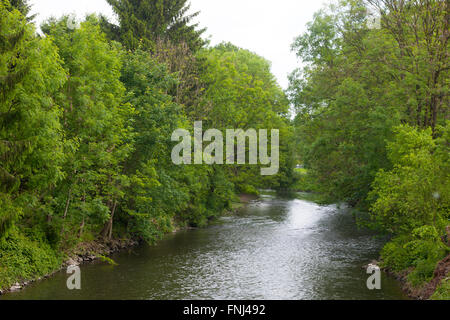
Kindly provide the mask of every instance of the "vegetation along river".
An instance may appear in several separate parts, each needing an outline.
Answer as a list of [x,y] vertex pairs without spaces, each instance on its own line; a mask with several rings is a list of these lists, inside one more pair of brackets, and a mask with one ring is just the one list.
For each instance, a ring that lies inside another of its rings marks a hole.
[[155,246],[143,246],[111,256],[119,265],[113,266],[100,262],[81,266],[81,290],[68,290],[66,286],[67,273],[61,272],[47,280],[36,283],[19,292],[6,295],[1,299],[407,299],[401,291],[399,283],[385,274],[381,275],[381,290],[368,290],[366,284],[368,276],[362,266],[377,257],[383,241],[367,231],[358,230],[348,209],[331,206],[320,206],[311,201],[266,195],[242,209],[237,215],[224,217],[216,224],[208,228],[184,231],[166,237]]

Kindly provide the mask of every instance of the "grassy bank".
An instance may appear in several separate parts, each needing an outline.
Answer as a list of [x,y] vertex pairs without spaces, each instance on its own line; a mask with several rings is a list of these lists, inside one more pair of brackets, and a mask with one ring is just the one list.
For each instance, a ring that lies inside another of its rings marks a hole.
[[450,288],[449,284],[450,268],[450,247],[443,242],[448,239],[439,237],[435,229],[429,226],[425,226],[415,229],[410,235],[406,236],[396,237],[385,245],[381,252],[382,267],[402,282],[404,291],[412,298],[424,300],[431,299],[437,299],[450,300]]

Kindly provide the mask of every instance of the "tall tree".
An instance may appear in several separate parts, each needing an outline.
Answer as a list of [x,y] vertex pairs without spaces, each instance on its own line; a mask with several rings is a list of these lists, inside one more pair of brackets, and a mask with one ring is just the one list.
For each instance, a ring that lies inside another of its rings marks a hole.
[[12,7],[17,9],[20,13],[26,17],[28,21],[29,21],[33,20],[36,15],[33,15],[29,16],[29,14],[31,11],[31,5],[30,5],[28,0],[10,0],[10,3]]
[[50,39],[37,39],[34,35],[34,26],[27,22],[22,14],[11,7],[7,1],[3,0],[0,3],[0,237],[4,236],[18,216],[34,211],[43,205],[49,191],[62,176],[61,165],[63,159],[61,129],[59,122],[60,111],[55,102],[55,96],[65,80],[65,73],[61,66],[57,51]]
[[126,48],[133,50],[137,49],[141,44],[144,49],[150,49],[154,48],[156,41],[160,39],[176,43],[185,42],[193,52],[203,46],[204,41],[200,38],[205,29],[197,29],[198,24],[191,22],[199,13],[188,14],[190,7],[186,0],[107,0],[117,15],[120,25],[119,27],[113,25],[103,21],[106,31],[111,38],[122,42]]
[[389,0],[367,0],[371,5],[376,7],[381,13],[382,17],[381,21],[383,29],[394,39],[394,43],[397,50],[393,58],[385,62],[392,68],[398,70],[398,74],[402,82],[402,91],[407,92],[410,97],[406,104],[406,114],[410,123],[424,128],[431,127],[434,132],[437,125],[444,123],[444,119],[450,119],[449,102],[448,73],[450,68],[449,45],[450,34],[449,30],[450,2],[445,0],[423,0],[411,1]]
[[130,105],[124,102],[125,88],[120,80],[122,59],[122,52],[118,43],[109,43],[101,31],[96,16],[89,16],[79,29],[71,30],[67,28],[67,17],[57,20],[52,20],[41,29],[54,39],[58,47],[69,77],[59,97],[60,103],[64,110],[61,120],[65,135],[69,142],[66,152],[69,156],[64,166],[66,179],[57,187],[56,219],[74,227],[79,225],[78,236],[82,235],[86,225],[91,225],[93,233],[104,225],[102,235],[107,238],[111,238],[114,215],[124,194],[123,189],[127,182],[126,176],[122,174],[122,164],[131,150],[130,145],[131,133],[127,122],[132,113]]

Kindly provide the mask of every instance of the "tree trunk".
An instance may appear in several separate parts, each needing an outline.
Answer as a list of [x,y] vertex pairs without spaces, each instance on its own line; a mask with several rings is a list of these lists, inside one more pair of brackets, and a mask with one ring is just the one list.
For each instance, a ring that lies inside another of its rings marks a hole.
[[82,236],[85,224],[85,220],[84,217],[80,226],[79,235],[78,233],[78,238],[82,238],[80,237]]
[[117,200],[116,202],[115,200],[113,206],[111,210],[111,215],[110,219],[106,223],[102,231],[101,232],[101,237],[104,239],[108,239],[109,241],[112,237],[113,220],[117,204]]

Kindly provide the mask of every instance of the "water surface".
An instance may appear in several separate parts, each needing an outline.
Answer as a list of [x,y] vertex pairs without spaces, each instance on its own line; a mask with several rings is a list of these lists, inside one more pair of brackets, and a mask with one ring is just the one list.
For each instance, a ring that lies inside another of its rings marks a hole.
[[70,291],[66,286],[67,274],[60,272],[50,279],[35,284],[19,292],[6,295],[3,299],[196,299],[357,299],[405,299],[398,282],[382,273],[382,290],[369,291],[366,286],[368,276],[362,266],[377,257],[383,242],[368,231],[358,230],[348,209],[339,209],[335,206],[320,206],[310,201],[266,195],[241,210],[236,216],[221,218],[218,224],[205,229],[184,231],[169,236],[154,246],[143,246],[111,256],[119,266],[111,266],[101,262],[81,266],[82,289]]

